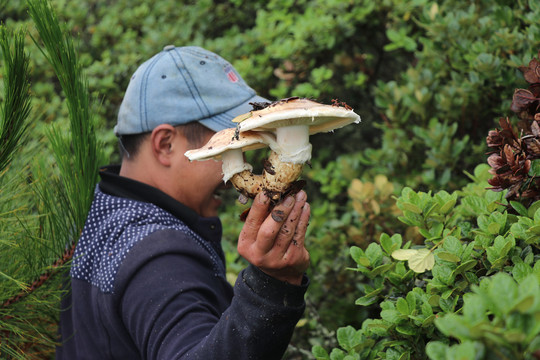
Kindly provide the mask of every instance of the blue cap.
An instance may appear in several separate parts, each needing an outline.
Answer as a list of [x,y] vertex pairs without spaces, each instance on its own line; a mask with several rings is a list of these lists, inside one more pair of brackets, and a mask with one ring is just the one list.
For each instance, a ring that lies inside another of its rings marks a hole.
[[117,124],[113,130],[117,136],[142,133],[151,131],[160,124],[179,125],[197,121],[215,132],[237,126],[231,120],[237,116],[248,112],[253,109],[249,102],[268,102],[264,98],[257,96],[255,91],[247,85],[230,63],[219,56],[202,48],[193,46],[179,47],[168,45],[160,52],[142,64],[132,76],[119,111]]

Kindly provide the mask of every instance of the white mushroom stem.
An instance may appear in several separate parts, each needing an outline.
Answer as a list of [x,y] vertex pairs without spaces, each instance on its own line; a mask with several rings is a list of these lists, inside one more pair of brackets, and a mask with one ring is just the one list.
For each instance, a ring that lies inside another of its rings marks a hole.
[[244,161],[242,149],[233,149],[227,151],[222,154],[222,161],[223,181],[226,182],[232,178],[236,174],[246,170],[248,171],[252,171],[252,166]]
[[279,158],[283,162],[298,164],[303,164],[311,159],[311,151],[312,147],[309,141],[309,125],[295,125],[291,126],[281,127],[276,129],[277,143],[278,149],[272,149],[280,155]]
[[309,126],[305,125],[299,125],[297,126],[289,126],[276,129],[277,141],[277,146],[274,146],[268,160],[269,163],[265,169],[263,180],[263,188],[276,200],[300,177],[304,163],[310,160],[312,147],[309,141]]
[[244,161],[242,149],[233,149],[227,151],[222,154],[222,163],[223,179],[225,183],[230,180],[234,187],[242,194],[248,197],[254,198],[262,189],[262,175],[255,175],[252,173],[253,167]]

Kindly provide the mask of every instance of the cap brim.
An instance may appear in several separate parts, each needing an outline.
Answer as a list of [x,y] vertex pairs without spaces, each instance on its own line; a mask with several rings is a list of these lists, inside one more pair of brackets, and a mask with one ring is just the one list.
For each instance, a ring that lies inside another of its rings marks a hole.
[[249,103],[268,102],[272,102],[267,99],[257,95],[251,98],[239,105],[227,111],[199,121],[199,123],[216,132],[229,128],[237,127],[237,123],[231,121],[238,116],[249,112],[253,110],[253,106]]

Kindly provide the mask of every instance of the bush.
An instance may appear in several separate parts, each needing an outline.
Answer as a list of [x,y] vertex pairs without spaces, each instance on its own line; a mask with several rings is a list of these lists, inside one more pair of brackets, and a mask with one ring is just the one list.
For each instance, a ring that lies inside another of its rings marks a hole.
[[[329,353],[320,346],[313,346],[313,353],[317,359],[430,359],[434,360],[467,359],[529,359],[540,357],[540,266],[539,259],[540,229],[540,203],[537,185],[540,131],[540,61],[534,57],[528,65],[520,68],[529,84],[529,90],[517,89],[514,94],[512,109],[520,118],[520,131],[515,131],[508,119],[500,119],[501,128],[489,132],[487,143],[493,150],[486,165],[478,166],[470,184],[458,192],[449,193],[443,190],[434,193],[416,192],[406,186],[395,204],[404,213],[398,220],[417,229],[424,241],[416,246],[410,241],[404,242],[401,234],[381,234],[378,243],[372,243],[364,249],[353,245],[349,252],[356,264],[354,270],[363,274],[363,294],[354,304],[365,306],[378,304],[381,316],[366,319],[358,330],[351,326],[343,327],[337,331],[338,346]],[[361,214],[366,207],[358,207],[358,198],[365,199],[365,186],[356,180],[351,186],[350,194],[356,202],[356,208]]]
[[[309,356],[305,350],[317,344],[330,348],[337,344],[333,333],[339,326],[350,325],[360,327],[366,318],[378,314],[375,303],[360,309],[354,304],[358,291],[369,291],[368,274],[342,270],[348,266],[357,266],[348,253],[348,247],[355,246],[365,251],[385,233],[392,238],[401,234],[412,246],[423,242],[425,236],[409,224],[396,221],[394,198],[406,187],[426,192],[445,189],[450,196],[473,186],[464,175],[484,160],[485,147],[482,139],[495,121],[511,105],[507,95],[522,84],[517,67],[527,63],[540,44],[540,7],[536,0],[479,0],[472,2],[453,0],[424,0],[338,1],[334,0],[194,1],[155,0],[151,6],[144,0],[77,1],[51,0],[66,28],[78,39],[79,57],[89,79],[90,92],[101,101],[91,109],[96,117],[98,137],[105,142],[104,148],[112,163],[119,161],[112,129],[118,108],[129,79],[138,64],[168,44],[204,46],[230,60],[248,82],[262,95],[272,98],[306,96],[327,103],[336,98],[352,106],[362,117],[362,124],[313,137],[314,151],[313,168],[306,170],[307,188],[313,211],[308,242],[312,257],[311,276],[313,280],[307,297],[309,312],[296,332],[290,356]],[[32,40],[28,38],[26,47],[30,55],[32,72],[33,118],[43,120],[34,124],[28,146],[38,152],[46,145],[42,140],[45,127],[52,123],[67,127],[68,114],[60,84]],[[22,1],[0,2],[0,20],[8,27],[27,27],[34,38],[38,38]],[[231,278],[242,264],[236,255],[235,244],[238,227],[236,221],[224,221],[228,267]],[[231,204],[223,219],[235,219],[242,208]],[[472,202],[468,196],[455,201]],[[475,186],[480,195],[485,189]],[[54,163],[51,157],[43,163]]]
[[363,275],[360,279],[367,279],[361,295],[355,304],[364,306],[376,303],[380,306],[380,316],[365,320],[358,330],[350,326],[340,328],[337,333],[338,346],[329,353],[319,346],[313,347],[313,353],[317,359],[495,359],[530,359],[540,347],[540,269],[538,246],[540,241],[535,228],[540,222],[540,202],[534,203],[527,213],[516,215],[509,212],[503,194],[488,190],[489,166],[481,165],[476,168],[472,183],[451,194],[444,191],[434,193],[416,192],[409,188],[404,188],[396,204],[403,212],[402,222],[417,227],[425,240],[424,244],[414,245],[397,233],[392,236],[382,233],[378,243],[371,243],[365,250],[354,246],[349,250],[356,264],[353,270]]

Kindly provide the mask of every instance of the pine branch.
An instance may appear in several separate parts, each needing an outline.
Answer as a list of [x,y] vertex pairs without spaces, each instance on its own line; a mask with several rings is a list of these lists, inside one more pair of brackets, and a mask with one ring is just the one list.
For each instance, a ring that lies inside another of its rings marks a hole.
[[29,286],[27,290],[23,291],[16,295],[8,299],[0,305],[0,308],[4,308],[14,304],[20,301],[35,291],[39,288],[48,280],[62,267],[68,263],[72,258],[75,248],[76,244],[74,243],[70,248],[66,249],[62,257],[56,260],[54,264],[50,266],[50,270],[44,273]]
[[[40,49],[55,71],[65,95],[70,119],[71,137],[65,137],[63,129],[53,128],[48,135],[61,174],[64,187],[69,199],[78,230],[82,229],[93,197],[94,187],[97,181],[97,170],[103,156],[95,136],[94,119],[90,110],[90,98],[87,81],[83,73],[81,65],[78,61],[72,39],[67,30],[62,29],[55,13],[50,4],[47,0],[28,0],[29,12],[36,26],[43,44]],[[35,43],[39,46],[38,41],[34,39]]]
[[[47,134],[60,175],[52,170],[43,162],[32,168],[32,178],[37,180],[31,184],[21,183],[21,187],[33,188],[35,196],[29,203],[29,208],[17,210],[15,217],[19,220],[18,228],[14,225],[8,204],[2,204],[0,212],[11,215],[0,218],[0,232],[5,231],[1,226],[6,225],[6,235],[10,230],[14,233],[5,244],[0,243],[9,253],[3,253],[3,261],[7,266],[6,275],[27,284],[28,290],[14,289],[13,282],[1,281],[3,294],[0,304],[0,358],[26,358],[31,354],[53,354],[57,332],[56,323],[59,301],[64,292],[61,286],[63,278],[57,275],[67,268],[93,198],[94,187],[97,182],[98,167],[103,159],[102,147],[97,141],[94,130],[94,119],[90,110],[90,97],[87,84],[68,30],[62,29],[48,0],[28,0],[29,12],[37,28],[42,46],[38,40],[34,40],[55,71],[66,98],[70,124],[70,132],[53,125]],[[20,103],[11,107],[23,113],[24,108]],[[11,129],[6,138],[13,139],[16,134]],[[13,260],[5,256],[15,255]]]
[[28,126],[27,120],[31,109],[29,73],[29,57],[24,51],[24,41],[25,33],[21,31],[14,33],[7,30],[4,26],[0,26],[0,47],[2,51],[4,63],[4,81],[5,85],[4,96],[4,101],[0,109],[0,173],[2,173],[9,165],[15,153],[21,145],[21,141],[27,130]]

